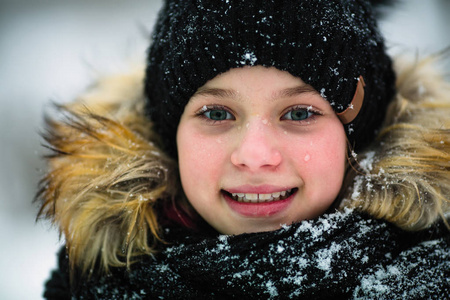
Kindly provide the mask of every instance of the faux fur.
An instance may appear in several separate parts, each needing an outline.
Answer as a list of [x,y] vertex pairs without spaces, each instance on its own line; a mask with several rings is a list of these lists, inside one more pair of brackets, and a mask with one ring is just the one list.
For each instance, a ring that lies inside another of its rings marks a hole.
[[101,268],[107,271],[109,267],[129,265],[133,256],[152,253],[156,242],[161,242],[154,206],[158,198],[169,202],[173,199],[177,191],[174,171],[176,166],[155,145],[156,138],[152,135],[151,125],[143,115],[143,104],[142,87],[143,69],[139,68],[128,73],[103,78],[85,94],[71,104],[56,107],[62,118],[56,119],[46,117],[47,132],[43,135],[52,153],[47,156],[49,172],[41,181],[37,198],[43,202],[39,214],[52,220],[64,235],[71,264],[79,265],[84,272],[91,270],[97,262],[99,255]]
[[363,153],[355,154],[357,164],[356,168],[348,173],[350,188],[346,190],[342,207],[355,207],[377,218],[383,218],[406,230],[418,230],[426,228],[440,218],[445,219],[444,215],[450,211],[450,86],[434,66],[436,57],[429,57],[420,61],[408,62],[402,59],[397,60],[396,65],[398,76],[397,83],[398,93],[388,110],[384,125],[375,143]]
[[[57,112],[62,113],[63,117],[47,117],[47,132],[43,135],[52,153],[48,157],[48,173],[42,180],[37,198],[42,203],[39,215],[50,219],[64,235],[71,264],[81,267],[84,272],[89,272],[98,262],[104,271],[113,266],[129,266],[134,257],[143,254],[152,254],[156,244],[161,242],[160,229],[154,209],[155,201],[173,201],[178,198],[179,186],[176,164],[158,149],[158,138],[151,132],[151,124],[143,115],[143,104],[142,86],[144,71],[143,66],[128,73],[103,78],[85,94],[71,104],[59,106]],[[380,132],[378,140],[364,153],[354,154],[355,162],[349,170],[340,208],[354,207],[377,218],[383,218],[405,229],[418,230],[427,227],[449,212],[450,190],[450,88],[441,75],[435,71],[433,57],[421,61],[407,62],[397,60],[398,80],[398,95],[390,107],[385,126]]]

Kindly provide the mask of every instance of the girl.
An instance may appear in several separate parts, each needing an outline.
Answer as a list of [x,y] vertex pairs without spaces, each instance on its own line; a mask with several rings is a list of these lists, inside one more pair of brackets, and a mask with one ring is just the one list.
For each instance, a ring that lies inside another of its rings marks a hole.
[[148,55],[145,75],[140,71],[105,78],[73,103],[60,108],[66,119],[48,119],[48,131],[45,137],[54,154],[49,156],[49,173],[43,180],[38,197],[42,202],[40,214],[53,220],[65,236],[66,244],[59,257],[59,266],[46,285],[45,298],[114,299],[217,299],[368,298],[393,299],[444,298],[450,293],[450,239],[447,220],[449,210],[450,178],[449,86],[430,66],[430,59],[410,64],[399,62],[394,69],[386,52],[369,3],[363,0],[243,1],[167,0],[160,12]]

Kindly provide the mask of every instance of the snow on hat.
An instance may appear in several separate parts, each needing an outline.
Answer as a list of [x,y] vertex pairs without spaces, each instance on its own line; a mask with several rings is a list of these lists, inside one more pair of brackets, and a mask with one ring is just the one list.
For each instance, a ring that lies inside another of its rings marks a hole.
[[372,140],[384,117],[387,105],[395,93],[395,77],[390,59],[386,53],[383,39],[377,27],[372,7],[368,1],[360,0],[215,0],[167,0],[160,11],[148,55],[145,86],[147,101],[147,112],[161,138],[166,151],[176,159],[176,130],[185,106],[194,93],[209,80],[233,68],[257,65],[272,66],[298,77],[315,88],[331,105],[337,114],[344,114],[353,109],[352,101],[355,96],[360,76],[364,79],[365,85],[362,106],[350,119],[343,121],[349,141],[356,151],[361,149]]

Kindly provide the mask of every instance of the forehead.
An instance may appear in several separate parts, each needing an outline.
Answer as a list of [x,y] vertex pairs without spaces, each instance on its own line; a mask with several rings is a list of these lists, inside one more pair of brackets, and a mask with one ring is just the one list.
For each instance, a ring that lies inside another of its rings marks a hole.
[[246,66],[238,68],[233,68],[225,72],[218,75],[212,79],[207,82],[204,86],[209,86],[215,84],[224,83],[241,85],[244,80],[246,84],[263,85],[267,79],[272,83],[270,86],[276,86],[280,84],[284,85],[288,84],[305,85],[305,83],[299,77],[295,77],[286,71],[282,71],[274,67],[254,66]]
[[316,90],[311,86],[303,82],[300,78],[296,77],[285,71],[281,71],[273,67],[252,66],[252,67],[233,68],[228,71],[217,76],[198,89],[192,98],[195,99],[203,97],[212,97],[222,99],[229,98],[241,100],[244,95],[250,94],[254,95],[261,94],[266,98],[274,99],[284,97],[290,97],[305,93],[311,93],[318,94]]

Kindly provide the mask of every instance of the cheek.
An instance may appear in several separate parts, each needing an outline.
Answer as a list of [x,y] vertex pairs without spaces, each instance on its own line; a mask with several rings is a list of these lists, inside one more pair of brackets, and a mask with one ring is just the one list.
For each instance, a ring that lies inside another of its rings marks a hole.
[[335,126],[330,126],[302,138],[295,139],[295,143],[292,143],[289,149],[290,156],[295,159],[294,164],[297,172],[304,182],[305,191],[309,199],[315,199],[318,201],[333,201],[341,189],[345,171],[346,153],[346,138],[343,126],[339,123]]
[[200,192],[212,188],[216,189],[220,175],[221,166],[225,160],[225,152],[223,149],[223,141],[216,138],[203,135],[199,133],[187,126],[180,126],[177,136],[177,141],[180,176],[184,189],[189,199],[189,194]]
[[327,131],[316,140],[316,146],[312,149],[310,164],[307,164],[311,176],[315,176],[315,183],[318,187],[318,191],[326,197],[328,191],[333,201],[341,188],[345,172],[346,152],[346,136],[343,128],[337,127],[336,129]]

